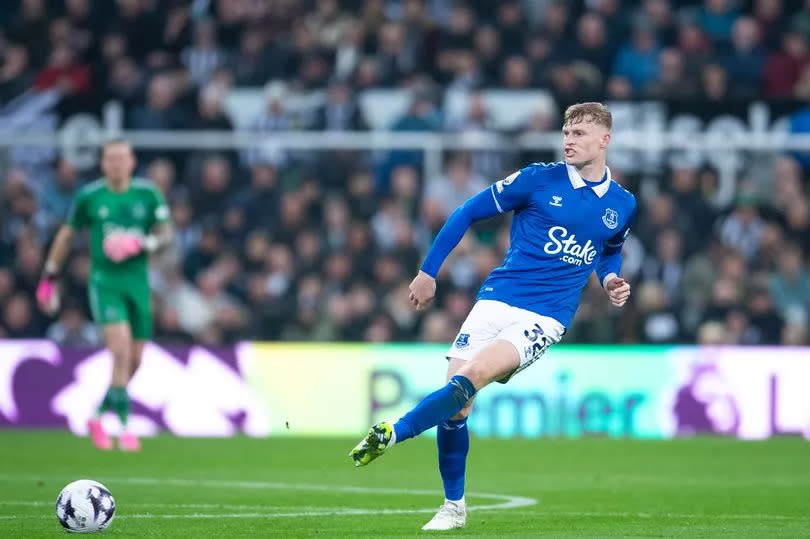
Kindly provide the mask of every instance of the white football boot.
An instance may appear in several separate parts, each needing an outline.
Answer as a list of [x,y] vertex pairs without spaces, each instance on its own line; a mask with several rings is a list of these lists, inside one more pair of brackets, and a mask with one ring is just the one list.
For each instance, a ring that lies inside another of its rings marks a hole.
[[466,523],[466,504],[464,500],[454,501],[446,500],[440,508],[436,515],[426,524],[422,528],[422,530],[450,530],[464,527]]

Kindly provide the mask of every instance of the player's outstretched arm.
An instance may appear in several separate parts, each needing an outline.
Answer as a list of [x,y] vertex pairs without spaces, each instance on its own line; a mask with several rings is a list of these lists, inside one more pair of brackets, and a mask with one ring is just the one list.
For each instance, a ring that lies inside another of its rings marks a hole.
[[36,293],[37,302],[40,308],[46,313],[51,315],[58,311],[59,306],[58,276],[69,251],[74,232],[73,228],[68,225],[63,225],[59,228],[45,262],[43,273],[37,288]]
[[473,222],[495,216],[499,213],[494,197],[489,187],[468,200],[451,214],[439,232],[430,249],[422,265],[419,273],[409,286],[411,303],[419,310],[426,308],[432,300],[435,294],[436,288],[435,278],[444,260],[460,241],[469,227]]

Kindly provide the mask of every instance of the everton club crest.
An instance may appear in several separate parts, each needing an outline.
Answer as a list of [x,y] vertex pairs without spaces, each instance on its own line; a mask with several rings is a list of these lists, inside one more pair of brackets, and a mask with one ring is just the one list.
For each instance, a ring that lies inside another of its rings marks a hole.
[[604,215],[602,216],[602,220],[606,227],[610,229],[615,229],[618,225],[618,214],[614,209],[607,208]]
[[469,339],[470,335],[467,333],[460,333],[457,337],[455,343],[455,347],[460,349],[465,348],[469,345]]

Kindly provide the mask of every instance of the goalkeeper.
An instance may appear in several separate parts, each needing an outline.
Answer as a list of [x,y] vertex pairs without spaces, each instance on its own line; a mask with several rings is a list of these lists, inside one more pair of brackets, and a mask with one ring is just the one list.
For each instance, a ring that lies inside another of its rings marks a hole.
[[150,182],[132,177],[136,163],[132,147],[128,141],[117,139],[106,143],[102,149],[101,168],[104,176],[82,188],[75,198],[66,223],[60,227],[46,260],[43,275],[36,292],[38,304],[46,312],[53,315],[59,308],[58,276],[69,250],[75,232],[85,228],[89,229],[91,269],[88,285],[89,302],[94,320],[103,328],[104,341],[114,360],[111,383],[95,417],[89,420],[88,427],[93,444],[100,449],[112,449],[112,441],[105,431],[100,420],[103,412],[112,411],[118,415],[123,426],[118,445],[124,451],[138,451],[141,443],[127,425],[130,403],[126,387],[139,366],[145,343],[152,335],[151,299],[148,278],[148,255],[168,245],[171,241],[169,210],[161,194]]

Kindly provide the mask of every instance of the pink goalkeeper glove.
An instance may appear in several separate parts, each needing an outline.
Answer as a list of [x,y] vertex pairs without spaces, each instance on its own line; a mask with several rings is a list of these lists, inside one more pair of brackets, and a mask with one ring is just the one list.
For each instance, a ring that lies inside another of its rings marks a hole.
[[105,237],[103,244],[103,249],[106,256],[115,262],[119,262],[136,255],[140,253],[143,247],[141,239],[135,235],[122,232],[113,232]]
[[59,306],[59,294],[58,294],[56,277],[52,275],[43,276],[38,285],[36,291],[36,298],[39,306],[46,314],[53,314],[58,310]]

